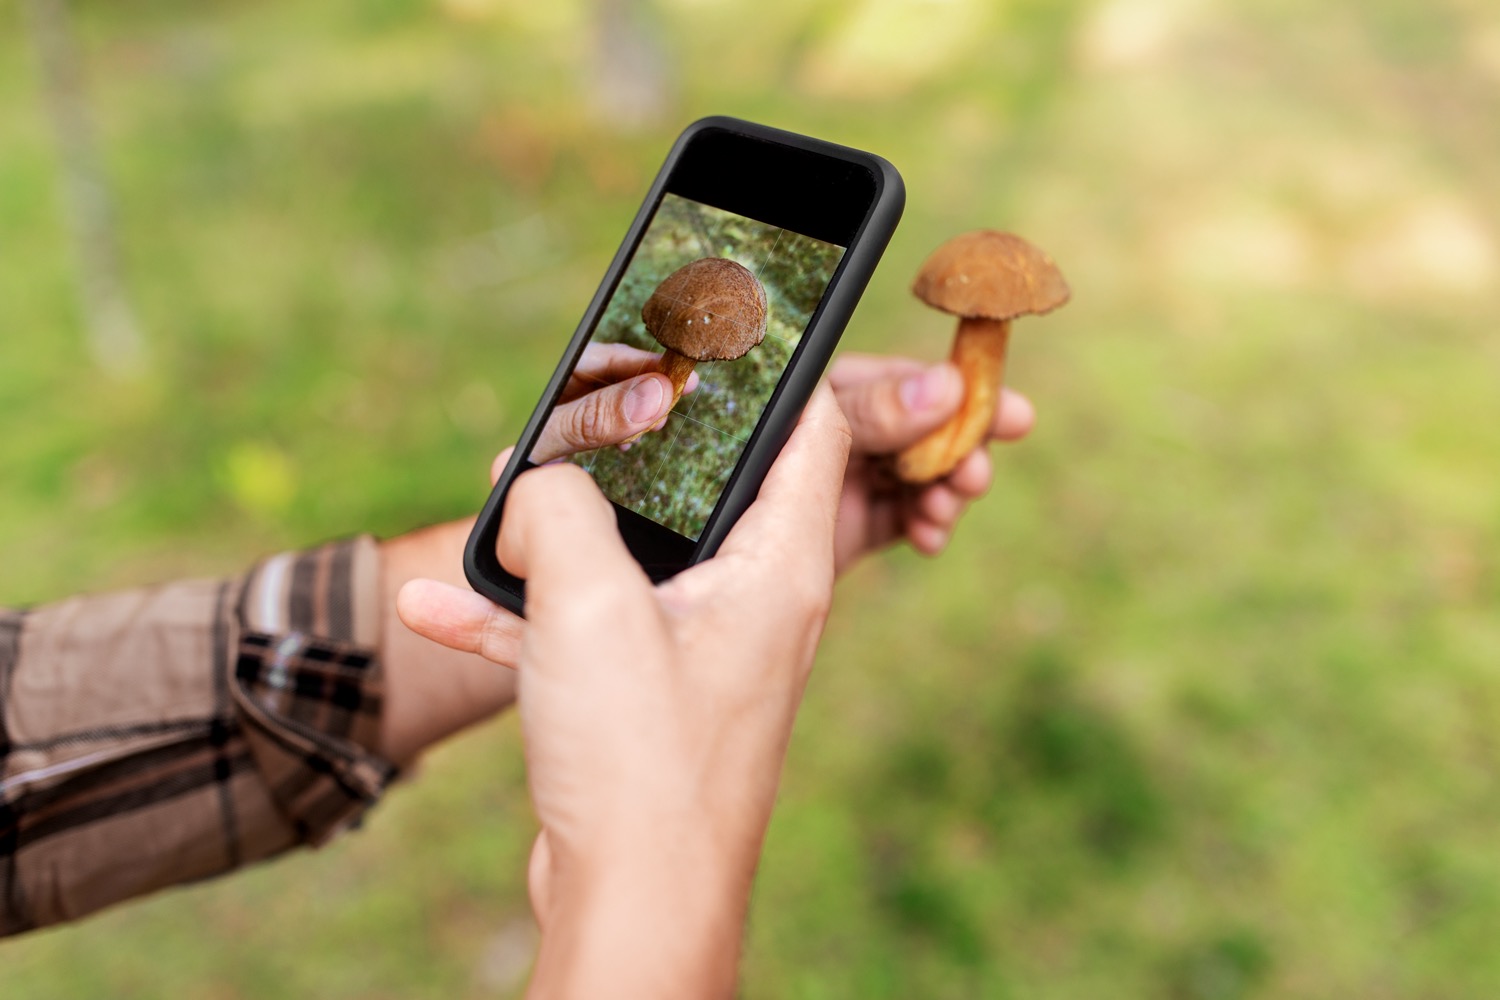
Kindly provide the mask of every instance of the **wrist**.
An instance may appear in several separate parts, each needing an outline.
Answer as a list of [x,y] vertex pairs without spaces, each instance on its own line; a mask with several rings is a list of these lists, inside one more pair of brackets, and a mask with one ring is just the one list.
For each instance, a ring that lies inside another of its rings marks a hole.
[[472,654],[443,647],[412,632],[396,617],[396,595],[406,581],[420,577],[466,587],[462,567],[462,553],[473,520],[436,525],[381,542],[381,648],[386,680],[386,701],[381,730],[382,753],[399,763],[408,762],[429,745],[504,709],[515,700],[515,679],[513,673]]
[[697,998],[733,995],[755,857],[746,859],[715,841],[696,825],[675,825],[634,836],[617,834],[582,851],[554,850],[546,913],[538,914],[544,933],[531,995],[566,997],[640,996]]

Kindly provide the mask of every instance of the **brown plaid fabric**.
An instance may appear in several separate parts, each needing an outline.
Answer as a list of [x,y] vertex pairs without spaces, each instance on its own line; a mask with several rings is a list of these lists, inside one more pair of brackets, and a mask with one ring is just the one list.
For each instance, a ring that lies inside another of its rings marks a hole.
[[376,754],[381,704],[377,547],[364,537],[266,559],[240,580],[179,582],[148,589],[76,598],[25,611],[0,611],[0,934],[12,934],[69,919],[165,886],[210,877],[303,843],[320,844],[361,817],[393,777],[393,767]]

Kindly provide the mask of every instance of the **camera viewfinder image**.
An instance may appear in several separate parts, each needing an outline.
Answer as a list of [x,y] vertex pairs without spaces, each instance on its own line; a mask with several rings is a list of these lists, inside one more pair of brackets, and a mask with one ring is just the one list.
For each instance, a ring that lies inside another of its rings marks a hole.
[[[588,470],[608,498],[688,538],[699,537],[843,255],[844,248],[667,193],[657,211],[529,457],[536,464],[564,458]],[[575,404],[584,396],[649,371],[660,371],[673,381],[674,404],[665,421],[641,434],[611,435],[606,422],[596,422],[584,451],[559,443],[580,436],[548,433],[563,406]]]

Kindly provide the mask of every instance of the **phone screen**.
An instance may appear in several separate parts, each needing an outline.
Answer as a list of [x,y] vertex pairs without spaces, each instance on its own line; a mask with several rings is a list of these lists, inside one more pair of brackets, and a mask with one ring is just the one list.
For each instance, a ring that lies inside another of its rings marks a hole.
[[[778,386],[846,251],[844,247],[671,193],[665,193],[527,456],[532,465],[563,460],[584,467],[611,501],[692,541],[699,539]],[[663,422],[632,440],[615,440],[606,421],[591,421],[592,436],[575,432],[580,422],[564,408],[588,405],[586,397],[648,371],[661,371],[684,380],[684,390]]]

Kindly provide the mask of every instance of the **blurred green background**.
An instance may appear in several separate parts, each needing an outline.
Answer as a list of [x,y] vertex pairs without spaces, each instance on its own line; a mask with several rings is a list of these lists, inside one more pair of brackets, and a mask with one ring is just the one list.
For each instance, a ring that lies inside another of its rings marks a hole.
[[[1017,325],[1010,379],[1039,405],[1036,434],[999,454],[996,486],[936,562],[899,552],[871,561],[844,582],[798,730],[751,917],[743,990],[748,997],[1423,997],[1500,996],[1500,259],[1500,17],[1489,0],[1278,2],[1211,0],[761,0],[322,0],[75,0],[71,8],[128,299],[145,344],[131,375],[97,362],[84,318],[33,30],[16,3],[0,6],[0,603],[31,603],[82,590],[239,569],[260,553],[363,529],[386,533],[476,509],[489,457],[516,435],[673,134],[700,113],[734,113],[882,152],[905,173],[907,216],[845,339],[849,348],[941,356],[952,326],[907,296],[909,275],[939,240],[981,224],[1017,230],[1053,253],[1075,288],[1066,310]],[[513,719],[450,744],[337,846],[2,945],[0,992],[7,997],[499,997],[519,995],[534,942],[521,882],[532,829]]]

